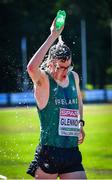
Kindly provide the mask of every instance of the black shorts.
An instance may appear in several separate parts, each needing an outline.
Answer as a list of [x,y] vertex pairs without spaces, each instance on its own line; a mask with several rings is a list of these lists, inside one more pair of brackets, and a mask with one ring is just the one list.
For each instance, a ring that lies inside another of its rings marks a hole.
[[82,161],[82,157],[81,153],[78,148],[79,147],[69,148],[60,148],[49,146],[45,146],[39,145],[36,150],[35,154],[35,158],[34,159],[31,163],[27,171],[27,173],[33,176],[35,175],[35,171],[40,167],[43,171],[50,174],[54,174],[56,173],[60,174],[72,172],[79,171],[84,171],[84,169],[81,163]]

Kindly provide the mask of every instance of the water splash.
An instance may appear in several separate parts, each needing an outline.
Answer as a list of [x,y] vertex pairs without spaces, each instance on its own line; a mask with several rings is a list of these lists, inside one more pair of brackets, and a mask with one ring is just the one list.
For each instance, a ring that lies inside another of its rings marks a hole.
[[48,163],[44,163],[44,166],[47,168],[49,168],[49,164]]
[[62,41],[62,36],[61,34],[58,38],[58,44],[56,45],[60,44],[58,45],[63,45],[64,43],[63,39]]

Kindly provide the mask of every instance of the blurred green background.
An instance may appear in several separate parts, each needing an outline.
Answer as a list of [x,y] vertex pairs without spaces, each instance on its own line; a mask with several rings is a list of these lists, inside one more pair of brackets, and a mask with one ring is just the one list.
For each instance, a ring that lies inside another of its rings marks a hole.
[[[54,1],[50,0],[49,1],[43,0],[40,1],[36,0],[1,0],[0,3],[0,67],[2,67],[0,71],[0,83],[3,86],[0,88],[0,92],[15,92],[22,91],[22,83],[24,75],[23,68],[22,56],[21,47],[21,40],[25,37],[27,41],[27,61],[31,60],[30,59],[36,51],[45,40],[50,32],[50,27],[52,22],[56,15],[58,10],[61,9],[66,11],[67,15],[65,26],[65,28],[62,34],[63,35],[63,39],[70,48],[71,48],[72,52],[73,61],[75,65],[74,69],[78,72],[78,73],[82,81],[81,46],[81,20],[84,19],[86,23],[86,30],[87,52],[87,88],[91,87],[99,89],[110,88],[110,86],[112,90],[112,50],[111,52],[112,46],[112,4],[111,0],[85,0],[81,1],[77,0],[58,0]],[[30,80],[29,89],[33,86]]]

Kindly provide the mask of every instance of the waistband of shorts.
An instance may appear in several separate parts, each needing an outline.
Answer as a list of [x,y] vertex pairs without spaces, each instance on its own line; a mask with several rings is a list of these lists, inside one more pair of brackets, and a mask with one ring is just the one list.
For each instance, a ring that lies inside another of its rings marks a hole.
[[70,151],[74,150],[72,151],[76,150],[79,150],[79,147],[78,146],[74,147],[66,148],[59,147],[46,145],[40,144],[39,143],[40,148],[48,150],[52,149],[53,150],[72,150]]

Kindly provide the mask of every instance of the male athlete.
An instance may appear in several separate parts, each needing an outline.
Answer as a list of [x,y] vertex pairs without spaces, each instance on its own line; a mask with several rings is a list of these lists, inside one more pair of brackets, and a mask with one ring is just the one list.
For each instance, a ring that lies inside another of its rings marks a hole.
[[[57,179],[58,176],[61,179],[86,179],[86,176],[84,168],[82,164],[82,156],[79,150],[78,144],[81,144],[84,140],[85,134],[83,128],[84,124],[83,117],[83,108],[82,99],[79,86],[79,78],[77,73],[72,70],[71,65],[72,59],[71,52],[68,46],[61,40],[56,44],[52,45],[59,36],[63,30],[64,26],[59,30],[57,31],[55,27],[55,20],[54,20],[50,29],[51,32],[47,39],[34,55],[28,64],[27,69],[30,76],[34,84],[34,93],[37,104],[38,112],[40,120],[41,131],[40,138],[40,142],[36,150],[34,159],[31,163],[27,173],[35,177],[35,179]],[[48,51],[48,56],[46,60],[45,56]]]

